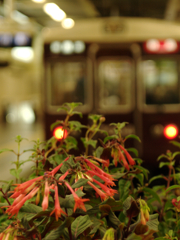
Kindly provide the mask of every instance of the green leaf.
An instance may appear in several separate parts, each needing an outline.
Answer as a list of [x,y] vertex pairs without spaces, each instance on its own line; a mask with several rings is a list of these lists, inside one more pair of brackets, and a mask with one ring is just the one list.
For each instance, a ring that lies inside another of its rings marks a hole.
[[172,156],[173,156],[174,159],[178,154],[179,156],[180,152],[174,152]]
[[164,167],[162,166],[166,166],[170,165],[170,162],[160,162],[159,167],[160,168]]
[[19,174],[23,171],[22,170],[21,168],[17,169],[10,169],[10,174],[14,176],[18,179],[20,178]]
[[149,219],[147,223],[146,224],[149,228],[149,230],[153,230],[154,232],[158,232],[158,224],[159,226],[158,216],[160,215],[156,214],[152,214],[154,215],[149,215]]
[[176,141],[170,141],[170,143],[180,148],[180,143]]
[[135,174],[134,177],[138,179],[141,185],[145,184],[144,183],[144,174],[140,173],[139,174]]
[[7,151],[14,152],[14,150],[6,148],[3,149],[2,150],[1,148],[0,153],[7,152]]
[[103,154],[104,148],[100,146],[99,147],[95,149],[94,154],[95,157],[100,158],[101,158],[102,152]]
[[136,168],[142,171],[143,173],[146,178],[147,180],[148,178],[148,176],[149,170],[148,170],[145,168],[141,166],[137,165],[135,165],[135,169]]
[[126,239],[127,240],[142,240],[142,237],[139,236],[134,233],[130,234]]
[[128,197],[130,189],[131,183],[131,181],[130,180],[120,179],[118,185],[119,183],[119,188],[120,198],[122,201],[126,199]]
[[73,222],[71,226],[72,234],[74,238],[75,239],[89,227],[93,225],[93,223],[90,219],[88,215],[84,215],[86,216],[80,216],[76,218]]
[[169,157],[164,154],[161,154],[157,159],[157,161],[161,160],[163,158],[169,159],[167,158]]
[[105,137],[103,142],[105,143],[110,140],[116,139],[120,138],[116,135],[113,135]]
[[56,126],[64,124],[63,123],[63,121],[61,120],[57,120],[57,121],[52,124],[51,123],[50,130],[52,131]]
[[131,134],[127,136],[126,135],[125,139],[132,138],[138,140],[140,142],[141,142],[140,138],[137,136],[133,134]]
[[70,226],[73,219],[69,217],[62,223],[62,225],[61,226],[54,230],[53,230],[44,238],[41,240],[56,240],[60,239],[60,238],[62,235],[66,227],[67,228]]
[[143,188],[143,191],[150,194],[151,195],[160,203],[161,203],[161,200],[159,196],[155,191],[150,188],[145,188],[147,187]]
[[161,179],[159,178],[163,179],[165,177],[163,175],[160,175],[152,177],[149,181],[149,184],[153,181],[157,179]]
[[127,148],[129,149],[125,149],[129,152],[133,152],[134,153],[136,157],[138,157],[138,153],[137,149],[133,148]]
[[78,143],[77,141],[74,137],[70,136],[69,136],[64,140],[65,144],[65,149],[68,151],[72,149],[77,149],[77,145]]
[[114,199],[110,198],[109,198],[102,203],[100,205],[108,204],[111,208],[113,212],[116,211],[122,211],[123,209],[123,202],[121,200],[115,201]]
[[85,147],[85,148],[89,145],[90,145],[94,148],[96,148],[97,140],[91,140],[93,139],[87,140],[85,139],[87,138],[81,138],[82,141]]
[[165,194],[166,193],[171,190],[178,188],[180,188],[180,185],[174,185],[169,187],[165,190]]
[[21,219],[25,216],[26,216],[26,219],[30,219],[32,218],[37,214],[41,212],[42,212],[42,208],[33,204],[29,203],[28,204],[22,207],[21,208],[18,215],[18,218]]
[[75,131],[81,131],[81,128],[87,128],[87,126],[83,125],[78,121],[69,121],[70,130]]
[[84,179],[82,178],[80,179],[70,187],[75,188],[80,188],[80,187],[85,185],[89,180],[90,179]]

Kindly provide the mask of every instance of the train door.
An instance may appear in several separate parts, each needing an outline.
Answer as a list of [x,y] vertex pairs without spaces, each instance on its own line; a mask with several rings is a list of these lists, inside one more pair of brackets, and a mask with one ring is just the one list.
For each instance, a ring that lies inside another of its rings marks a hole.
[[[91,60],[87,55],[87,47],[83,42],[79,41],[64,41],[60,42],[55,41],[45,45],[44,53],[45,71],[45,100],[45,117],[46,139],[49,139],[52,135],[52,131],[50,131],[50,125],[57,120],[61,120],[65,118],[65,113],[61,111],[56,112],[60,106],[67,102],[80,102],[83,104],[76,110],[83,113],[83,119],[81,119],[82,124],[87,124],[87,116],[92,108],[92,64]],[[74,120],[81,120],[77,118],[75,116]]]
[[106,120],[105,125],[101,126],[111,134],[113,134],[113,130],[110,128],[109,124],[113,122],[128,122],[123,132],[125,135],[135,133],[134,119],[135,99],[135,58],[131,44],[99,44],[94,55],[95,61],[95,106],[96,112],[105,116]]
[[[177,51],[173,52],[167,53],[166,49],[152,53],[148,51],[143,50],[143,55],[139,65],[138,90],[138,106],[141,113],[141,119],[142,129],[141,133],[142,145],[142,156],[145,160],[144,164],[150,169],[155,170],[158,165],[157,161],[158,155],[165,154],[167,149],[179,151],[168,142],[172,139],[177,141],[178,137],[178,132],[180,129],[180,79],[179,75],[180,57],[178,52],[179,48],[177,44]],[[174,135],[165,136],[165,130],[167,126],[170,126],[170,124],[175,127],[174,130]],[[160,45],[163,45],[162,41]]]

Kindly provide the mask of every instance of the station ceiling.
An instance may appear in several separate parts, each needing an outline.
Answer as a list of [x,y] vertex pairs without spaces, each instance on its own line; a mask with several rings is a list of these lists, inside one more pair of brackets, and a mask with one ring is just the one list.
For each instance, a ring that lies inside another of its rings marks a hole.
[[[144,17],[151,18],[164,19],[172,21],[180,21],[180,0],[54,0],[50,1],[46,0],[45,3],[49,2],[53,2],[57,4],[60,8],[66,12],[67,16],[74,19],[74,20],[79,19],[89,18],[96,17],[119,16],[128,17]],[[36,3],[30,0],[0,0],[1,6],[0,13],[6,15],[4,8],[8,6],[8,5],[12,5],[12,10],[16,10],[21,13],[25,15],[36,22],[42,27],[46,26],[49,27],[53,26],[57,26],[61,23],[53,21],[43,10],[44,3]]]

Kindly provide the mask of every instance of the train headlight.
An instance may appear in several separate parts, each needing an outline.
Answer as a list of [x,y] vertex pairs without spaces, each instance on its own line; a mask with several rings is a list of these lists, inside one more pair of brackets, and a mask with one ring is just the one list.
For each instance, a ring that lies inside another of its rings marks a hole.
[[64,139],[67,137],[67,131],[65,128],[64,130],[62,126],[59,126],[57,127],[53,130],[53,136],[57,139],[59,140]]
[[175,139],[173,138],[177,137],[178,133],[178,129],[176,125],[172,124],[167,125],[164,129],[164,136],[169,139]]

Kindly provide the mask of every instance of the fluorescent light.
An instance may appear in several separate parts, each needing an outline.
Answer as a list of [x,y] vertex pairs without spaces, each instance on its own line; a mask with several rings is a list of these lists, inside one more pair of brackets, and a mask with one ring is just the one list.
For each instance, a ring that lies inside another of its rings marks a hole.
[[52,18],[54,19],[52,20],[58,21],[62,21],[66,16],[65,12],[61,9],[54,3],[46,3],[43,7],[44,11]]
[[34,52],[32,48],[30,47],[13,47],[11,50],[11,55],[13,59],[28,63],[32,61],[34,57]]
[[73,19],[69,18],[65,18],[62,22],[63,23],[61,23],[63,28],[68,29],[72,28],[73,27],[75,23]]
[[38,3],[42,3],[46,1],[44,0],[32,0],[32,1]]

